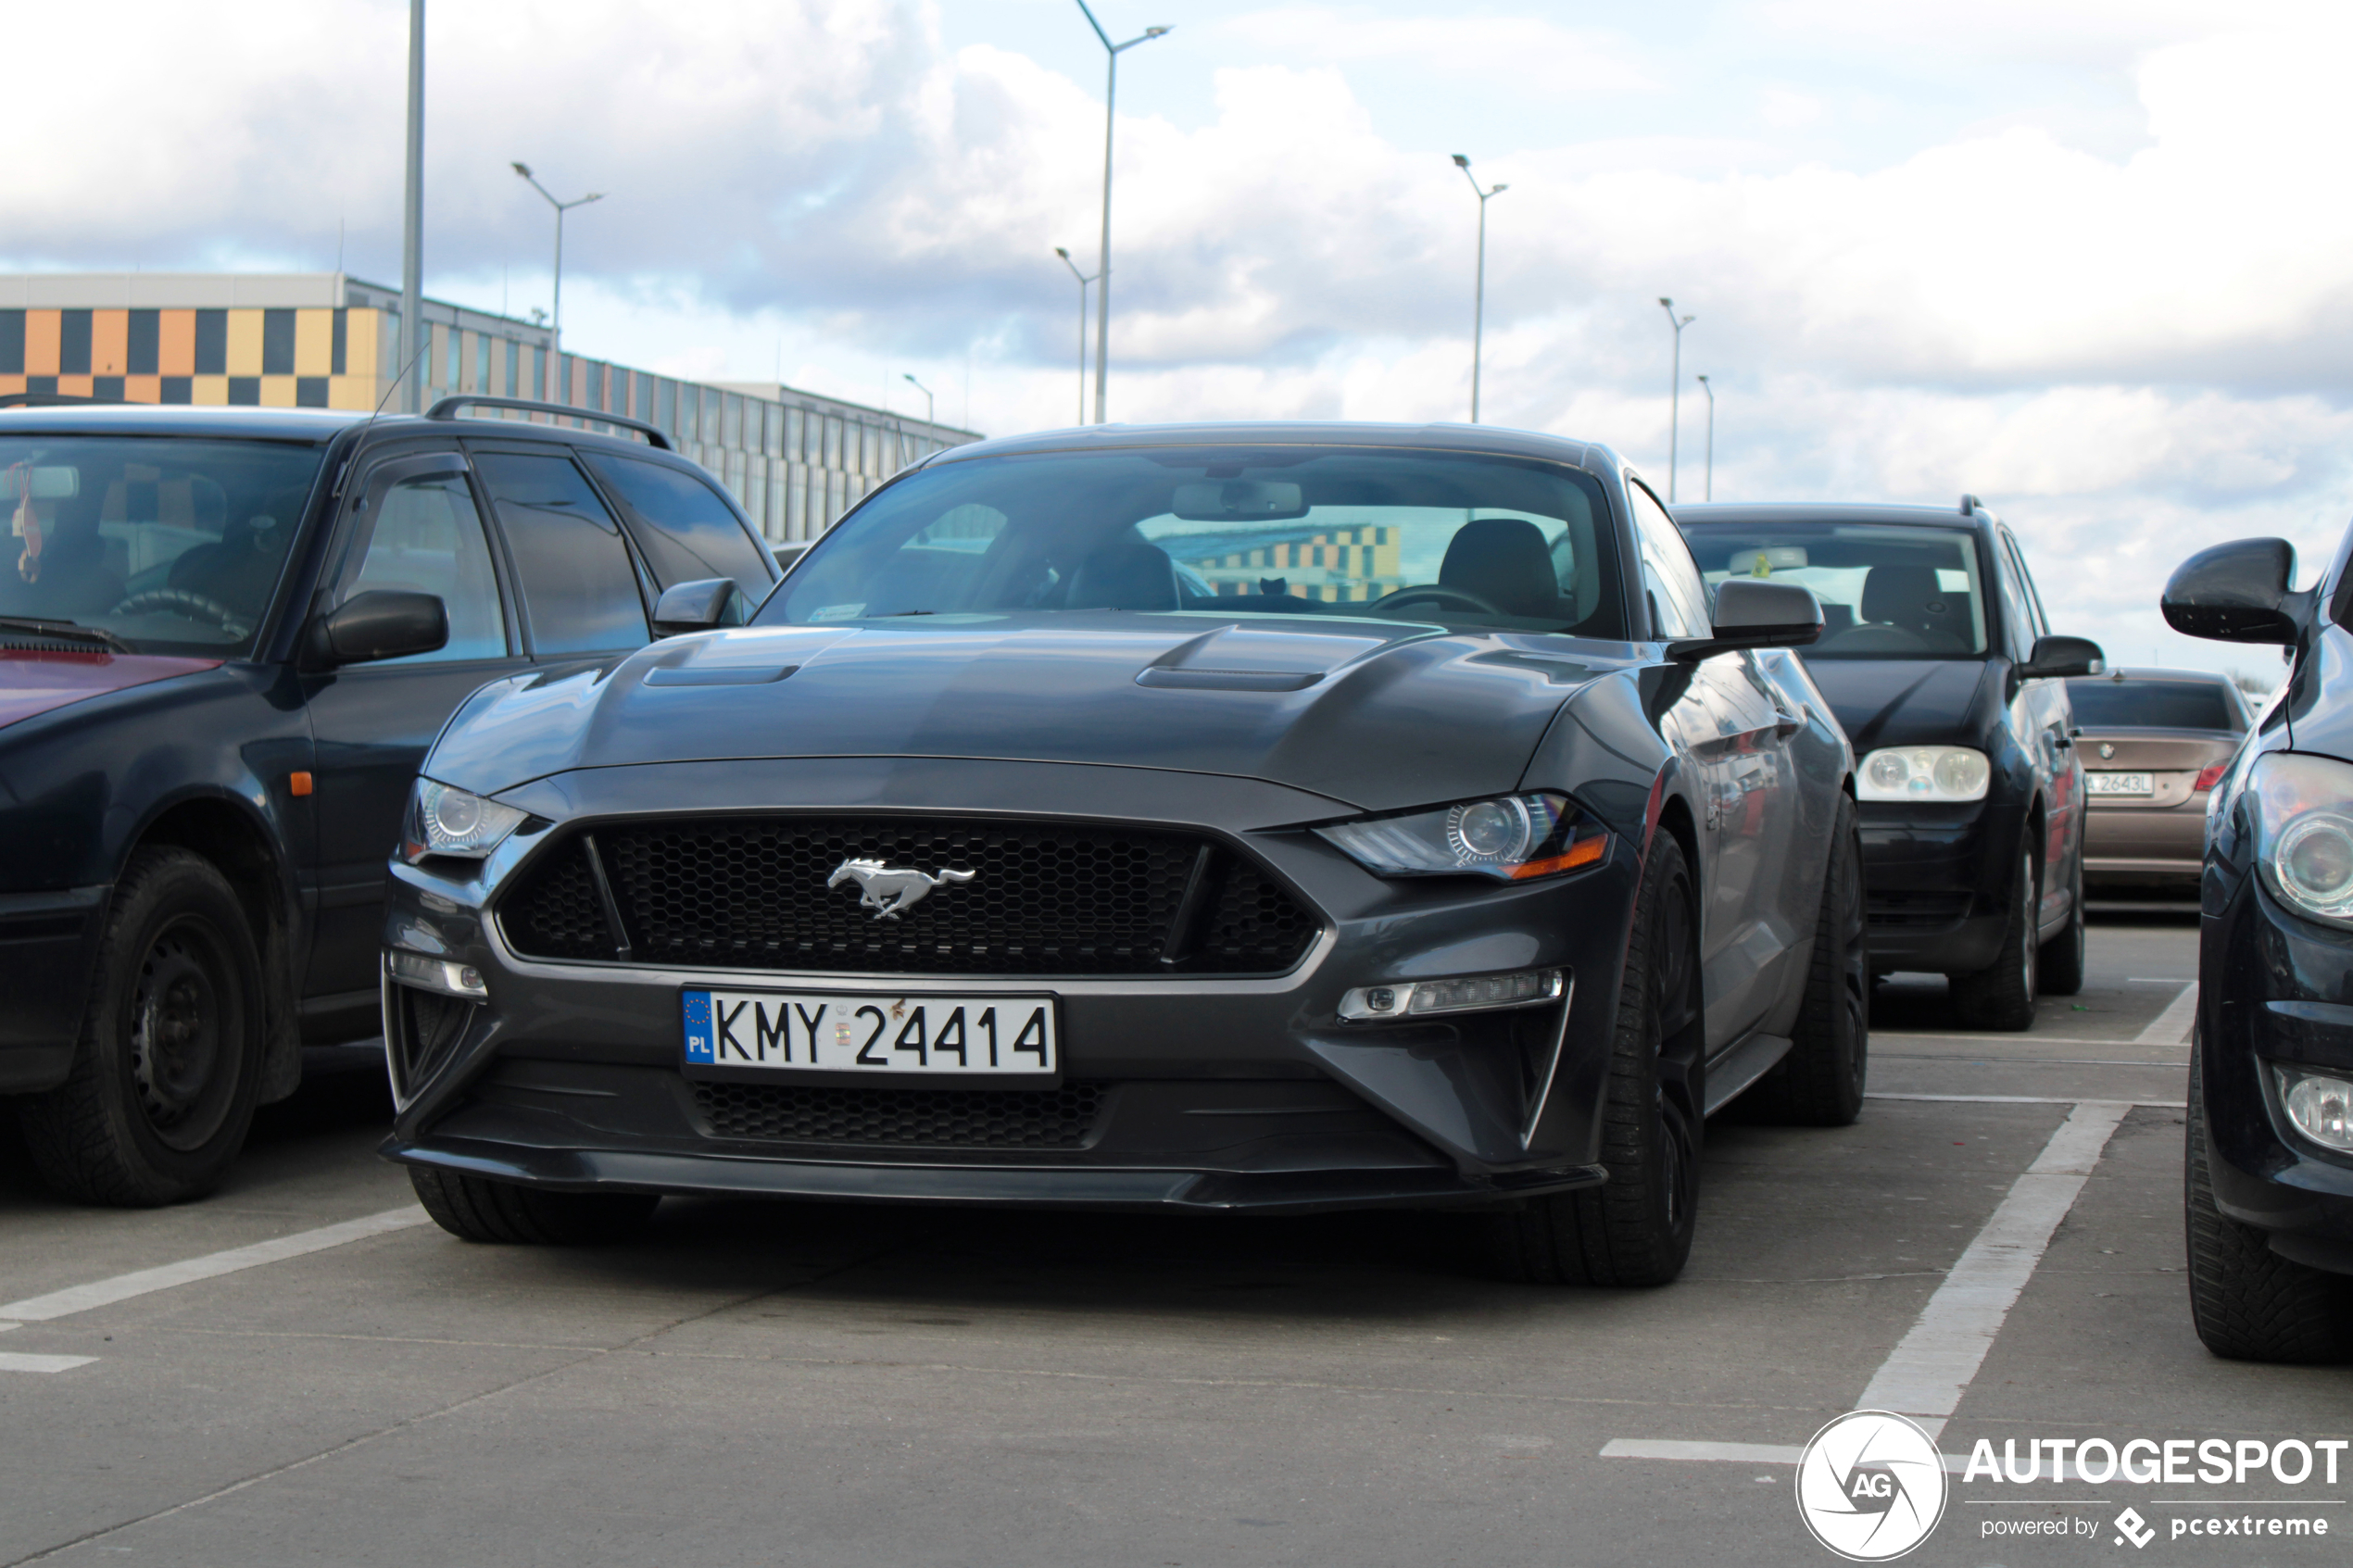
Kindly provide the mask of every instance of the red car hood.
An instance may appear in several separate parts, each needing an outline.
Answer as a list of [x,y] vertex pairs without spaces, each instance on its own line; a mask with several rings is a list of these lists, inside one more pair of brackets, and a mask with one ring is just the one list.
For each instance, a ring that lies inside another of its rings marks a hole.
[[210,659],[90,652],[0,649],[0,728],[57,708],[118,690],[215,668],[222,661]]

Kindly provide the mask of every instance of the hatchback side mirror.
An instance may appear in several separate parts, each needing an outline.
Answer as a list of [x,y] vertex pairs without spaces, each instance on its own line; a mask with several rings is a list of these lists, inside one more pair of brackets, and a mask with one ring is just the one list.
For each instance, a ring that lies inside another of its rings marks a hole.
[[2168,624],[2184,634],[2212,640],[2261,644],[2293,644],[2297,638],[2304,596],[2289,591],[2296,559],[2293,546],[2282,538],[2258,538],[2212,546],[2189,558],[2171,574],[2161,595],[2161,609]]
[[316,668],[394,659],[435,651],[445,646],[448,639],[447,613],[441,596],[418,591],[381,589],[359,593],[311,623],[307,641],[308,660]]
[[2097,675],[2104,672],[2105,658],[2102,646],[2085,638],[2065,635],[2046,635],[2037,639],[2027,660],[2014,669],[2018,679]]
[[1668,644],[1668,658],[1685,662],[1740,648],[1799,646],[1815,643],[1822,634],[1826,621],[1819,602],[1811,590],[1796,584],[1745,578],[1730,578],[1718,586],[1710,637]]
[[654,612],[653,632],[658,638],[743,624],[743,597],[732,578],[713,578],[675,583],[661,594]]

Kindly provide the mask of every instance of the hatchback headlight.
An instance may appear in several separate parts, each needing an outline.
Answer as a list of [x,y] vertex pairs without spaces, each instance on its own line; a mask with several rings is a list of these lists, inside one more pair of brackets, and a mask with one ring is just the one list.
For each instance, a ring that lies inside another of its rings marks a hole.
[[1857,795],[1859,801],[1940,803],[1964,803],[1984,798],[1992,771],[1985,754],[1964,746],[1925,746],[1878,749],[1864,756],[1858,768]]
[[528,818],[524,811],[421,776],[413,789],[403,831],[401,856],[413,865],[432,855],[480,859],[486,857]]
[[2353,926],[2353,766],[2326,758],[2289,752],[2271,752],[2258,758],[2244,793],[2257,822],[2256,862],[2266,887],[2293,909],[2312,919]]
[[1374,872],[1387,877],[1478,873],[1511,882],[1549,875],[1597,863],[1606,853],[1608,834],[1602,825],[1563,795],[1541,792],[1470,801],[1444,808],[1321,827],[1315,832]]

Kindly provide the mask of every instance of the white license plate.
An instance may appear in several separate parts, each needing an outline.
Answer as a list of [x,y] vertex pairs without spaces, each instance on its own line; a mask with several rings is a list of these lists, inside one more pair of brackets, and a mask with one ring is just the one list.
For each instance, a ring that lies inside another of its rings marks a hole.
[[2095,796],[2153,796],[2153,774],[2147,772],[2090,771],[2085,774],[2088,794]]
[[1047,997],[845,994],[689,989],[683,992],[684,1059],[688,1066],[941,1078],[1054,1074],[1061,1069],[1055,1000]]

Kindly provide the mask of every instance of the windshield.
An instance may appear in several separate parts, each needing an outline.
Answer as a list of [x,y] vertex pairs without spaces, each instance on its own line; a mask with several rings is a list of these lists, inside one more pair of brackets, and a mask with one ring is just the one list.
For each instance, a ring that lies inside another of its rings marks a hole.
[[2123,680],[2104,678],[2069,680],[2068,688],[2075,722],[2087,728],[2133,727],[2199,730],[2237,734],[2243,729],[2236,705],[2226,687],[2219,682]]
[[271,595],[323,454],[319,446],[257,441],[40,436],[0,438],[0,512],[9,520],[6,538],[0,542],[0,616],[74,623],[102,630],[142,651],[235,655],[249,646]]
[[1970,532],[1935,528],[1791,522],[1769,524],[1693,524],[1683,529],[1710,587],[1734,576],[1767,578],[1811,588],[1822,604],[1827,627],[1821,640],[1801,651],[1808,658],[1910,659],[1984,656],[1987,646],[1985,599],[1975,537]]
[[1106,610],[1361,617],[1622,638],[1621,596],[1603,490],[1589,475],[1540,462],[1414,450],[1272,446],[1016,456],[950,462],[910,475],[885,489],[821,540],[756,618],[761,624],[840,622],[891,616]]

